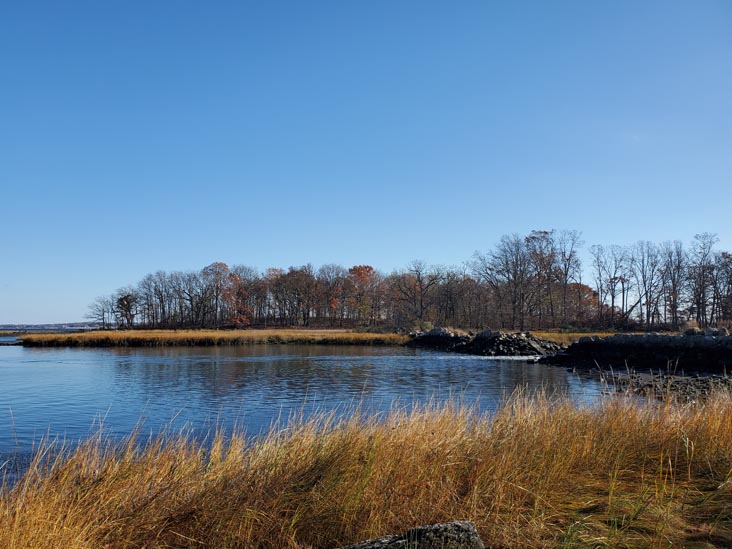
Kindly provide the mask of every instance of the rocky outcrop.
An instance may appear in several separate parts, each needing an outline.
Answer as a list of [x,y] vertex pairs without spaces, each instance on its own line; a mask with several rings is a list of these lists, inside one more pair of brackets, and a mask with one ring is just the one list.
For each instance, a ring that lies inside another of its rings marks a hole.
[[436,328],[425,333],[416,334],[406,345],[411,347],[484,356],[523,356],[527,357],[546,356],[562,351],[565,347],[556,343],[533,336],[529,333],[516,333],[496,332],[489,330],[484,331],[474,336],[454,333],[444,328]]
[[444,351],[452,351],[457,347],[466,343],[472,339],[470,335],[461,334],[449,330],[445,328],[434,328],[426,332],[418,332],[410,334],[413,338],[406,343],[407,347],[421,348]]
[[477,532],[475,525],[471,522],[463,521],[451,521],[453,522],[416,527],[399,536],[391,536],[375,539],[352,545],[345,546],[341,549],[484,549],[485,547]]
[[723,335],[670,335],[648,334],[638,335],[618,334],[607,338],[594,337],[585,337],[570,346],[562,353],[543,359],[547,363],[570,365],[574,367],[613,368],[617,370],[636,369],[658,369],[691,372],[721,373],[732,369],[732,337]]
[[528,332],[510,333],[487,330],[478,334],[463,346],[458,348],[456,352],[485,356],[544,356],[551,355],[564,350],[564,346],[532,335]]

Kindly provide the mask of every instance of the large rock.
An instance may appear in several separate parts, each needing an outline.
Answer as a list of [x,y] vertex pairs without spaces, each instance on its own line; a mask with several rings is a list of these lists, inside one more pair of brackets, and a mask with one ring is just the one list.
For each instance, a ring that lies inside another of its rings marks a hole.
[[451,521],[453,522],[421,526],[412,529],[399,536],[389,536],[343,547],[342,549],[486,549],[478,534],[476,527],[472,522],[464,521]]
[[445,351],[452,351],[457,346],[463,345],[471,339],[470,336],[455,333],[445,328],[434,328],[425,333],[416,334],[406,345],[411,347],[422,348]]

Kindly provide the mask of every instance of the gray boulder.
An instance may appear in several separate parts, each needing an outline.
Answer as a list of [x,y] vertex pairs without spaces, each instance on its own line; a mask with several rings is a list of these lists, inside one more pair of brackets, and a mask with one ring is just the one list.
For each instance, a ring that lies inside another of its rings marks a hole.
[[433,328],[430,331],[416,335],[405,344],[409,347],[421,348],[445,351],[451,351],[471,340],[470,336],[455,333],[445,328]]
[[448,337],[446,338],[454,337],[454,333],[447,329],[442,327],[434,327],[425,334],[426,336],[431,337]]
[[486,549],[478,534],[474,523],[466,521],[451,521],[453,522],[421,526],[409,530],[400,536],[389,536],[343,547],[342,549]]

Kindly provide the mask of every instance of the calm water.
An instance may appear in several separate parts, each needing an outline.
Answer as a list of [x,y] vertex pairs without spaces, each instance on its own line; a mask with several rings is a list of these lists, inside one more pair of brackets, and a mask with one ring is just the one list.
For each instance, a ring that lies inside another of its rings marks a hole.
[[360,402],[368,411],[385,411],[396,403],[407,406],[434,398],[458,397],[485,410],[494,409],[503,397],[517,387],[542,388],[567,394],[580,401],[590,401],[598,397],[603,389],[599,382],[570,373],[561,368],[520,362],[396,348],[312,346],[262,346],[246,347],[135,349],[36,349],[0,346],[0,466],[22,465],[43,436],[74,441],[87,437],[102,422],[109,436],[124,436],[143,420],[144,430],[156,432],[171,424],[175,428],[187,426],[200,436],[218,424],[229,429],[237,425],[253,435],[267,429],[272,422],[302,410],[307,414],[317,410],[343,409]]

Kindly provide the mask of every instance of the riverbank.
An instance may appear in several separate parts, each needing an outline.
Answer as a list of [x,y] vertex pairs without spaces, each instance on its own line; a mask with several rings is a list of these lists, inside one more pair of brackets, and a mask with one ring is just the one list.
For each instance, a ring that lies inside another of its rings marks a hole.
[[617,371],[657,369],[677,374],[683,373],[724,374],[732,370],[732,336],[727,335],[727,331],[709,330],[707,335],[694,333],[688,335],[634,334],[618,334],[603,338],[591,336],[582,338],[568,347],[563,352],[542,358],[547,363],[589,369],[613,369]]
[[29,334],[20,336],[22,345],[30,347],[112,347],[116,346],[137,347],[182,346],[212,346],[270,344],[310,344],[333,345],[401,345],[407,341],[408,337],[403,335],[360,332],[335,329],[251,329],[247,330],[132,330],[92,331],[72,333]]
[[487,547],[638,547],[661,546],[729,547],[732,542],[732,422],[732,397],[719,392],[702,403],[653,405],[612,397],[593,407],[578,407],[570,401],[520,397],[511,399],[491,418],[456,405],[434,406],[376,417],[354,417],[340,422],[328,417],[292,424],[251,444],[241,435],[218,437],[209,448],[180,435],[152,440],[142,451],[134,440],[116,451],[95,438],[53,461],[43,449],[20,482],[0,493],[0,547],[44,547],[335,547],[401,531],[413,526],[459,519],[474,521]]
[[539,338],[548,340],[561,345],[568,346],[579,341],[581,339],[585,337],[595,337],[601,339],[615,335],[618,332],[571,332],[549,331],[531,331],[531,334]]

